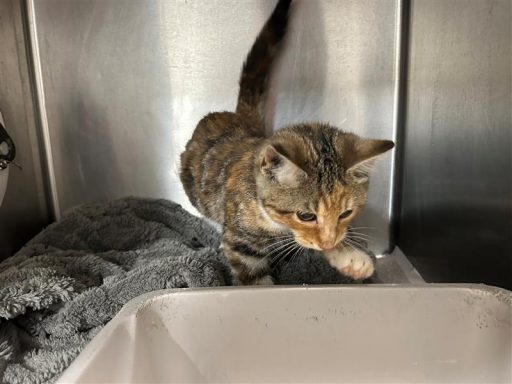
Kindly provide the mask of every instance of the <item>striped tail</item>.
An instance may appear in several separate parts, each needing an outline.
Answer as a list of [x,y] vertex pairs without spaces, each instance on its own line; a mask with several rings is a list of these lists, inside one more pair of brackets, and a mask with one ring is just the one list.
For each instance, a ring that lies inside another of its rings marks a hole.
[[286,32],[288,21],[289,8],[292,0],[279,0],[274,10],[256,39],[244,63],[239,83],[240,87],[236,112],[243,115],[257,116],[261,123],[264,121],[263,111],[264,97],[268,80],[280,43]]

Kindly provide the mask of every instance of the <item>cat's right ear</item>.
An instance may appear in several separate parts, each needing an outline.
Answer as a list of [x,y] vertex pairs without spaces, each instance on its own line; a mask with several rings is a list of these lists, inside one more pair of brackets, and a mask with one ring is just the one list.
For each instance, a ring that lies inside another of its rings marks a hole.
[[307,175],[303,170],[281,153],[272,145],[268,145],[261,150],[260,159],[260,171],[271,180],[290,187],[297,187],[301,181],[305,179]]
[[352,135],[345,140],[345,153],[344,151],[346,172],[352,175],[358,183],[368,182],[369,174],[377,157],[381,155],[394,147],[394,142],[387,140],[367,139]]

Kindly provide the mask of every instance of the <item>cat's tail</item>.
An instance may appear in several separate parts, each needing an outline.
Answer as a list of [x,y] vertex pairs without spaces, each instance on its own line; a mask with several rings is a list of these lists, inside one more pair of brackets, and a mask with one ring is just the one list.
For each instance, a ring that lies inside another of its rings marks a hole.
[[240,87],[236,112],[245,115],[257,116],[262,123],[264,119],[263,114],[264,95],[274,59],[278,52],[279,45],[286,32],[288,21],[289,8],[292,0],[279,0],[274,10],[256,39],[244,63],[239,83]]

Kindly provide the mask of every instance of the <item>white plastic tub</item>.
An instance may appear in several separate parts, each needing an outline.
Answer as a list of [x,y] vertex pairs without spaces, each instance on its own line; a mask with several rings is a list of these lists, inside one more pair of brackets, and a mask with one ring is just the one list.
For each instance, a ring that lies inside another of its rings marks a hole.
[[288,383],[363,382],[368,383],[401,382],[455,383],[470,382],[491,383],[512,381],[512,317],[511,292],[491,287],[471,285],[382,286],[356,286],[227,288],[167,291],[156,292],[134,299],[104,328],[62,376],[59,382],[96,383],[108,382],[225,383]]

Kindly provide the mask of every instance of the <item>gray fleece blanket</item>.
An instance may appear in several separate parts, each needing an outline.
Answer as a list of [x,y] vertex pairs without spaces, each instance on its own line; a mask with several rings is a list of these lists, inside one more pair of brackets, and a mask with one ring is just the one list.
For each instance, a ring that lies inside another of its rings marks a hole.
[[[86,205],[70,211],[62,220],[49,226],[12,257],[0,263],[0,375],[5,383],[40,383],[53,382],[106,323],[111,320],[126,302],[144,293],[159,289],[189,287],[209,287],[235,284],[221,250],[219,233],[203,220],[192,215],[173,202],[153,199],[125,198],[105,204]],[[282,284],[295,284],[344,283],[348,282],[315,254],[307,254],[288,262],[284,262],[277,273],[278,282]]]

